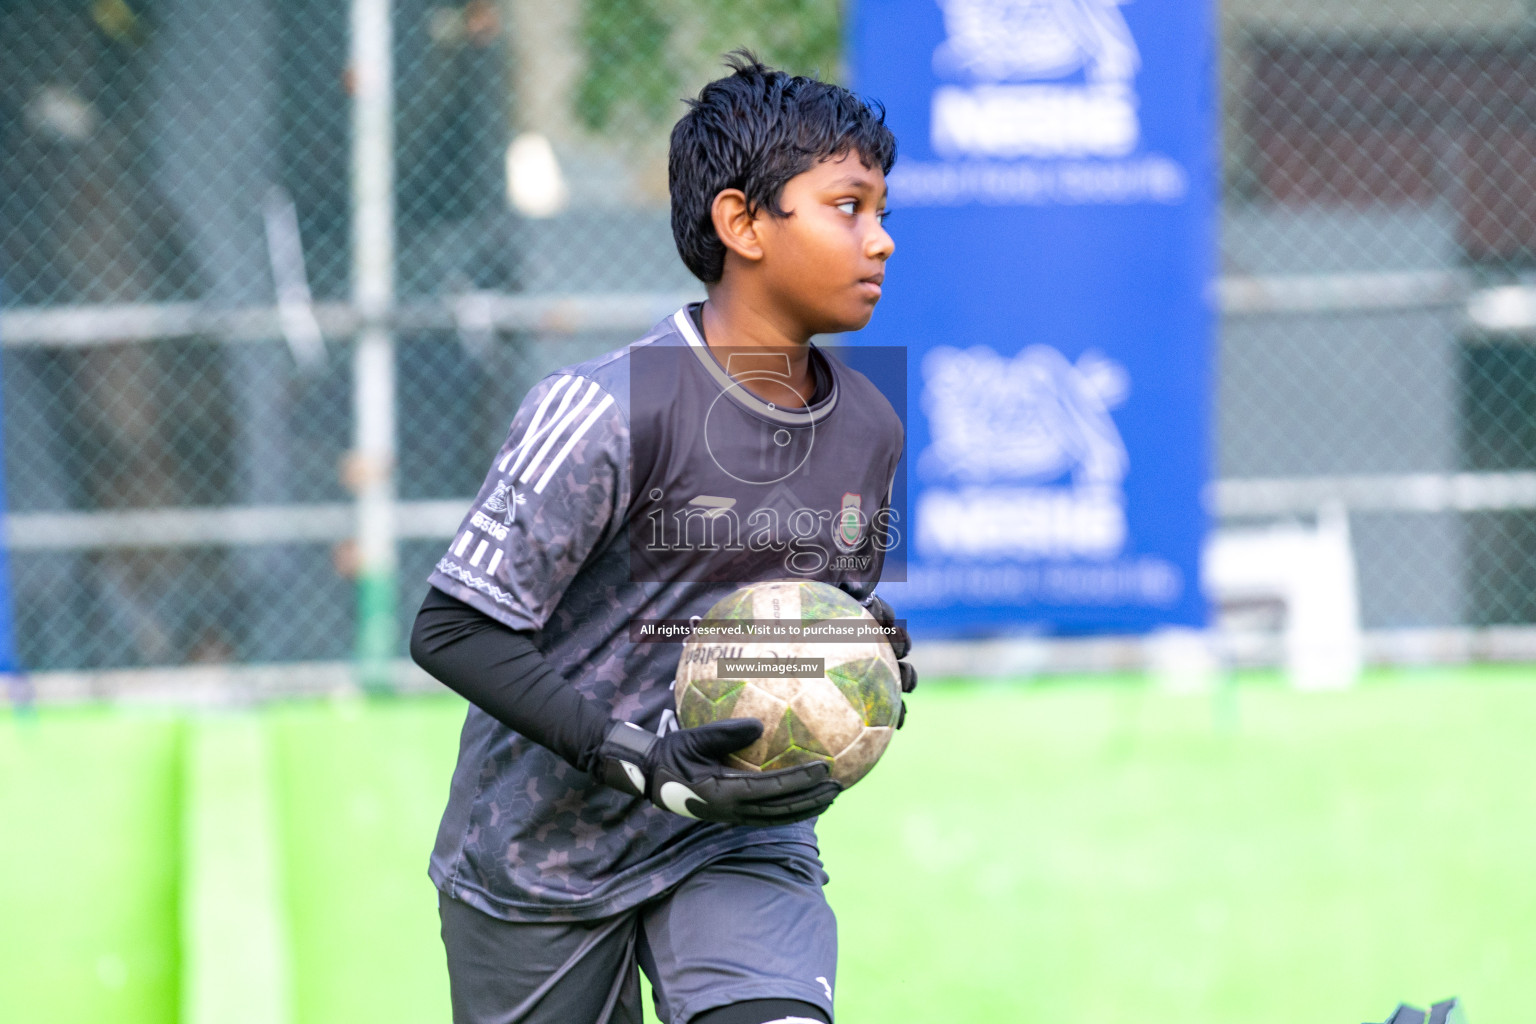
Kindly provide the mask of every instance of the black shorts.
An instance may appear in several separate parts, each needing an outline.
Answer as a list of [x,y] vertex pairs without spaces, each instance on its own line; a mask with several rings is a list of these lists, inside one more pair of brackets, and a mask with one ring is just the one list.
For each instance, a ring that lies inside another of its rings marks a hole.
[[658,1018],[665,1024],[683,1024],[707,1010],[749,1000],[793,998],[817,1006],[831,1019],[836,962],[836,921],[821,889],[827,878],[813,847],[797,843],[777,843],[751,847],[716,859],[658,897],[613,917],[572,923],[508,922],[440,894],[439,905],[448,964],[455,1024],[642,1024],[638,967],[651,980]]

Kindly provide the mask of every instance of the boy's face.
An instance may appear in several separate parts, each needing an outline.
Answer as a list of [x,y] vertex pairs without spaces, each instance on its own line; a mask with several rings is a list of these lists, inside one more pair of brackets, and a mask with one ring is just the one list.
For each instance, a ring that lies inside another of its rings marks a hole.
[[757,225],[762,246],[764,283],[786,314],[792,315],[808,333],[835,333],[861,329],[867,324],[881,295],[885,263],[894,250],[894,242],[882,225],[887,195],[885,177],[880,167],[865,167],[856,151],[822,161],[786,182],[778,207],[788,214],[780,219],[760,210]]

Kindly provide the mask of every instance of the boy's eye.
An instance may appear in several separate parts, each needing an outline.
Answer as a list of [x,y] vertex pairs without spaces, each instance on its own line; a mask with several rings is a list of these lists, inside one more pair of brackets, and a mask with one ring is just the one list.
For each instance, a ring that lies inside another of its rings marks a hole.
[[885,209],[877,211],[876,215],[878,222],[883,226],[890,214],[890,210]]
[[858,205],[856,200],[845,200],[835,204],[835,208],[850,216],[855,215]]

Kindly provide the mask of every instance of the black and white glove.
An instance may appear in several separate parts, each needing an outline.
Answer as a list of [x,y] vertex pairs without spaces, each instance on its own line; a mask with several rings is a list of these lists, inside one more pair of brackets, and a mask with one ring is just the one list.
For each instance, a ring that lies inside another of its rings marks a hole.
[[766,772],[752,772],[728,768],[721,758],[751,744],[763,734],[762,722],[742,717],[671,732],[663,737],[628,722],[616,722],[608,729],[598,753],[597,777],[609,786],[634,795],[643,796],[664,809],[686,817],[730,824],[761,826],[786,824],[812,817],[824,812],[841,790],[840,784],[829,778],[830,765],[820,762]]
[[[905,627],[896,627],[896,615],[888,602],[874,594],[862,602],[864,606],[883,627],[896,630],[890,636],[890,642],[898,662],[901,691],[908,694],[916,687],[918,679],[916,670],[904,660],[910,651],[911,645],[910,637]],[[896,726],[899,730],[904,723],[907,708],[903,699]]]

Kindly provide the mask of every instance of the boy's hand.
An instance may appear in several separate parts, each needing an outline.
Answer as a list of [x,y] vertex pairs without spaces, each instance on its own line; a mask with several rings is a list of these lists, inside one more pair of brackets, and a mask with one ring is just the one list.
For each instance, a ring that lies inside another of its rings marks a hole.
[[[903,693],[909,693],[916,687],[918,678],[916,670],[904,660],[910,651],[911,644],[909,635],[905,627],[900,627],[891,636],[890,642],[898,662],[901,689]],[[888,629],[895,627],[896,615],[890,605],[882,598],[872,595],[862,603],[880,624]],[[906,706],[903,700],[896,727],[900,729],[904,723],[906,712]]]
[[726,767],[721,758],[758,740],[764,728],[758,720],[741,718],[724,720],[693,728],[677,730],[661,737],[629,722],[617,722],[609,728],[599,752],[599,774],[603,783],[634,795],[642,795],[664,809],[686,817],[731,824],[762,826],[792,823],[823,813],[842,789],[829,776],[830,767],[823,762],[766,772],[749,772]]

